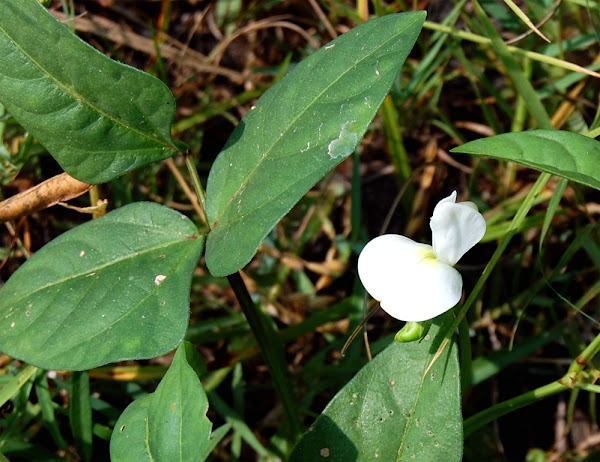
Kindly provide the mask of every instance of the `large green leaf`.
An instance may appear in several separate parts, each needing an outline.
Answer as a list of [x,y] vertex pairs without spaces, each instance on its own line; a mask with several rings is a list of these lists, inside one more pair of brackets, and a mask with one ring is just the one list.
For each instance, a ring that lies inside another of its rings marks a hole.
[[435,320],[428,336],[420,342],[400,343],[395,341],[368,364],[336,395],[295,447],[289,462],[298,462],[324,460],[344,462],[349,461],[440,461],[449,462],[462,460],[462,424],[458,357],[455,342],[448,346],[430,370],[424,374],[443,337],[439,327],[443,319],[448,319],[448,315],[443,315]]
[[0,100],[17,120],[41,142],[69,174],[82,181],[90,183],[105,182],[137,167],[171,156],[176,148],[169,132],[175,108],[174,99],[166,86],[156,78],[128,66],[111,60],[78,38],[39,4],[38,0],[1,0],[0,8]]
[[110,452],[112,462],[180,461],[191,462],[204,460],[207,456],[206,452],[210,445],[209,439],[212,425],[206,416],[208,401],[199,379],[190,363],[196,361],[199,355],[191,344],[184,342],[178,349],[171,365],[155,392],[135,401],[125,410],[116,423],[110,442]]
[[189,296],[192,275],[203,247],[204,239],[191,221],[174,210],[152,203],[141,202],[122,207],[99,219],[88,222],[63,234],[42,248],[15,273],[0,291],[0,351],[34,365],[48,369],[81,370],[120,360],[156,357],[174,349],[183,339],[189,319]]
[[482,155],[497,159],[510,161],[545,172],[561,176],[574,181],[600,190],[600,143],[596,140],[576,133],[556,130],[533,130],[524,132],[510,133],[475,140],[455,148],[451,151],[477,155]]
[[235,272],[248,263],[269,231],[316,182],[351,153],[360,141],[395,79],[419,33],[425,18],[425,11],[390,15],[372,20],[353,29],[305,59],[288,75],[264,94],[238,125],[211,169],[207,187],[207,214],[213,228],[207,240],[207,265],[213,275],[225,275]]

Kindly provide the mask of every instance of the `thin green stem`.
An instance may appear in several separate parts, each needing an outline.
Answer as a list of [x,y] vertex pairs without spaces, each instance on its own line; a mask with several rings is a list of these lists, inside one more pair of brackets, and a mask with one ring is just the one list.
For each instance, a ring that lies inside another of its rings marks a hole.
[[283,347],[277,332],[264,318],[262,313],[256,306],[252,300],[245,284],[239,273],[234,273],[227,278],[237,298],[241,305],[246,318],[251,328],[273,380],[273,384],[280,398],[294,437],[298,437],[301,432],[299,416],[296,405],[298,397],[294,397],[289,383]]
[[496,419],[513,411],[526,406],[563,391],[579,389],[594,393],[600,393],[600,386],[590,382],[594,382],[594,377],[583,371],[585,364],[580,364],[579,359],[585,355],[594,355],[600,348],[600,336],[598,336],[586,349],[572,365],[567,373],[560,379],[531,391],[493,406],[468,418],[464,422],[464,437],[466,438],[484,425]]
[[445,25],[425,20],[423,28],[449,34],[454,37],[470,41],[476,43],[484,45],[490,45],[491,41],[489,38],[478,35],[477,34],[461,30],[455,29],[452,27]]
[[600,333],[594,339],[584,350],[572,363],[569,369],[569,372],[574,372],[579,373],[584,369],[600,350]]
[[92,214],[93,219],[99,218],[104,215],[105,215],[106,211],[106,207],[98,207],[100,200],[100,193],[98,185],[94,185],[89,192],[90,203],[91,207],[95,210]]
[[[597,77],[600,77],[600,74],[573,63],[539,53],[521,49],[514,46],[508,45],[507,48],[510,53],[517,54],[527,57],[537,62],[541,62],[574,72],[583,73]],[[450,34],[454,37],[466,40],[483,45],[491,45],[491,39],[470,32],[453,29],[452,27],[428,21],[425,22],[422,28]]]
[[549,173],[542,173],[538,178],[521,205],[511,223],[508,231],[501,241],[482,274],[459,313],[455,328],[478,297],[484,285],[510,241],[522,224],[529,211],[534,204],[536,196],[541,193],[551,176]]
[[562,383],[563,379],[553,382],[521,395],[498,404],[468,418],[464,422],[464,437],[467,438],[478,429],[484,425],[500,417],[513,411],[541,400],[545,398],[569,389],[571,388]]
[[[194,189],[198,198],[200,205],[204,213],[205,217],[207,217],[206,212],[206,194],[202,185],[195,165],[190,155],[186,153],[185,157],[184,155],[186,165],[192,181]],[[207,224],[210,229],[210,225],[207,218]]]
[[591,138],[595,138],[599,136],[600,136],[600,127],[597,128],[587,133],[586,136],[590,137]]
[[[288,377],[284,351],[277,330],[268,322],[252,300],[248,290],[239,272],[226,276],[240,304],[256,340],[271,376],[273,380],[273,384],[282,402],[284,411],[287,416],[294,438],[298,437],[301,433],[300,421],[296,405],[297,399],[293,396],[289,382]],[[185,154],[185,162],[201,207],[206,217],[206,195],[201,183],[197,170],[190,156]]]
[[472,377],[473,373],[472,368],[472,358],[471,341],[469,333],[469,326],[465,317],[459,324],[458,332],[459,334],[459,345],[461,376],[461,392],[464,397],[465,392],[472,382]]
[[92,207],[97,205],[97,204],[100,199],[98,185],[95,185],[90,189],[89,194],[90,200],[90,204]]
[[600,385],[593,384],[589,383],[579,383],[575,386],[579,389],[594,393],[600,393]]

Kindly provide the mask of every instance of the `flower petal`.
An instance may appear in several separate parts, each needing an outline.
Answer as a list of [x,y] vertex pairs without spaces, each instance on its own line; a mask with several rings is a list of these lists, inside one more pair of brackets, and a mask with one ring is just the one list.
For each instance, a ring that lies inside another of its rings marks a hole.
[[440,201],[436,206],[430,221],[430,226],[432,230],[432,240],[434,252],[438,259],[452,266],[456,264],[464,254],[482,239],[486,229],[486,222],[474,203],[470,202],[455,203],[456,199],[456,190],[450,196]]
[[365,288],[389,315],[397,319],[407,321],[424,321],[436,317],[454,306],[460,299],[462,291],[462,278],[454,268],[436,259],[431,246],[417,243],[403,236],[397,235],[383,235],[369,242],[360,254],[358,262],[358,274]]

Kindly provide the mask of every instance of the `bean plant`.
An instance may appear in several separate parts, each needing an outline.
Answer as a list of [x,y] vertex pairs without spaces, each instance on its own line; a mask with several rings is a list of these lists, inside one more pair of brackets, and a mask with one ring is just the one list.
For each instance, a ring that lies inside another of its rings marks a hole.
[[[240,420],[230,420],[215,429],[207,416],[209,401],[202,382],[207,368],[194,346],[185,340],[190,316],[190,293],[195,269],[203,264],[214,277],[228,279],[266,365],[285,416],[283,425],[290,443],[279,455],[291,461],[462,460],[464,438],[500,416],[554,394],[577,388],[597,392],[598,371],[589,364],[600,347],[600,336],[583,347],[565,375],[537,389],[488,408],[463,421],[461,406],[469,341],[464,315],[476,304],[490,275],[552,176],[561,178],[542,227],[547,232],[567,181],[600,190],[600,146],[594,135],[556,130],[513,56],[480,6],[474,2],[476,16],[488,32],[489,43],[507,70],[538,129],[494,135],[457,146],[453,152],[514,162],[542,173],[515,210],[475,285],[464,285],[453,265],[486,234],[486,223],[475,206],[449,198],[472,221],[437,220],[443,203],[432,216],[433,248],[410,244],[425,256],[411,261],[404,249],[387,251],[359,271],[366,288],[388,314],[409,323],[377,350],[377,354],[336,394],[308,428],[297,404],[302,398],[291,384],[280,333],[256,302],[241,273],[276,225],[309,190],[356,150],[393,85],[424,25],[426,14],[421,11],[389,14],[364,22],[307,56],[251,106],[213,163],[205,186],[187,147],[171,135],[176,101],[165,84],[151,75],[110,59],[74,35],[36,0],[0,1],[0,104],[44,147],[68,175],[90,186],[107,183],[138,168],[176,156],[183,157],[205,220],[193,221],[183,213],[155,202],[133,202],[68,230],[37,251],[13,274],[0,291],[0,351],[28,365],[1,389],[2,403],[35,389],[49,429],[55,427],[46,371],[70,372],[71,424],[78,458],[89,461],[93,456],[89,370],[120,361],[153,359],[176,350],[170,366],[155,391],[133,401],[110,427],[110,458],[114,461],[199,461],[207,459],[231,429],[247,431]],[[427,272],[413,284],[426,259],[451,279]],[[455,259],[440,247],[444,238],[460,248]],[[448,297],[438,295],[457,281]],[[359,254],[367,240],[362,238],[355,250]],[[408,241],[397,237],[390,240],[403,245]],[[54,431],[58,447],[65,443]],[[439,237],[450,229],[452,238]]]

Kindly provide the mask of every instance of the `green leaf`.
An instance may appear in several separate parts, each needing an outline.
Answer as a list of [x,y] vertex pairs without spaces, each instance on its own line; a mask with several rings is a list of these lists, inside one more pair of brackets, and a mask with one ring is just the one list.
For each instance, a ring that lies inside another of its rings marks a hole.
[[425,19],[425,11],[389,15],[369,21],[349,31],[304,60],[287,76],[267,91],[244,117],[233,133],[212,167],[207,184],[207,215],[212,227],[207,240],[206,263],[213,275],[221,276],[233,273],[250,261],[262,241],[273,227],[317,181],[354,151],[389,90],[414,43]]
[[151,394],[134,401],[125,410],[121,415],[116,423],[111,437],[110,446],[111,462],[153,462],[148,445],[147,436],[148,438],[148,413],[153,403],[153,395]]
[[213,431],[210,437],[210,441],[208,446],[204,448],[204,453],[201,460],[207,459],[212,451],[221,441],[227,434],[230,430],[233,425],[229,422],[222,425],[218,428]]
[[459,368],[456,345],[453,341],[444,351],[428,372],[424,374],[443,337],[440,327],[442,320],[451,320],[447,314],[436,319],[427,336],[419,342],[403,343],[395,341],[363,368],[358,373],[332,400],[295,447],[288,462],[296,462],[324,460],[333,461],[442,461],[447,462],[462,461],[462,425]]
[[502,160],[510,161],[545,172],[560,176],[593,188],[600,189],[600,142],[594,139],[576,133],[556,130],[533,130],[524,132],[510,133],[475,140],[455,148],[450,151],[477,155],[481,155]]
[[169,133],[176,103],[167,87],[154,77],[108,58],[78,38],[35,0],[0,1],[0,100],[17,120],[41,142],[69,174],[82,181],[90,183],[103,183],[140,166],[169,157],[177,150]]
[[180,343],[185,333],[189,317],[189,295],[192,275],[203,247],[204,239],[190,220],[174,210],[152,203],[141,202],[124,206],[98,219],[86,223],[63,234],[42,248],[15,273],[0,291],[0,351],[29,363],[46,369],[81,370],[120,360],[151,358],[167,353]]
[[191,344],[184,342],[178,349],[169,369],[154,393],[135,401],[125,410],[116,423],[110,442],[110,453],[112,462],[179,461],[191,462],[204,460],[206,456],[206,449],[211,444],[209,440],[212,425],[206,416],[208,401],[199,379],[189,363],[192,357],[194,362],[199,355]]

